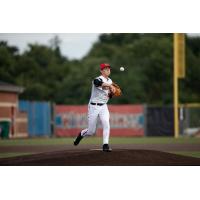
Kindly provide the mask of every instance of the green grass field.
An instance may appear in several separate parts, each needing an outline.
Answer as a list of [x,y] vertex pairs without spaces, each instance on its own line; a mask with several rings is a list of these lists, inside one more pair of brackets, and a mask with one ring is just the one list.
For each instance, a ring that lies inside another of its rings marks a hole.
[[[5,157],[9,157],[27,154],[32,154],[27,152],[22,153],[10,152],[6,152],[2,153],[1,151],[1,147],[12,146],[30,146],[30,145],[34,146],[43,145],[41,146],[50,145],[59,145],[72,144],[74,138],[32,138],[28,139],[16,139],[0,140],[0,158]],[[113,137],[109,140],[111,144],[199,144],[200,146],[200,138],[195,138],[181,137],[178,139],[176,139],[172,137]],[[101,144],[102,142],[102,138],[100,137],[88,137],[82,141],[82,144]],[[171,152],[172,153],[184,155],[196,157],[200,158],[200,151],[180,151]]]
[[172,153],[180,155],[189,156],[193,157],[200,158],[200,151],[173,151],[169,153]]
[[[177,139],[175,139],[171,137],[113,137],[110,139],[110,143],[115,144],[200,144],[200,138],[192,138],[184,137]],[[31,138],[29,139],[15,139],[1,140],[0,138],[0,146],[4,146],[17,145],[15,146],[24,145],[57,145],[68,144],[72,144],[74,138]],[[98,144],[102,142],[102,138],[100,137],[88,137],[81,142],[84,144]]]
[[27,153],[29,152],[25,153],[16,153],[12,152],[14,153],[0,153],[0,158],[4,158],[13,157],[25,155],[30,155],[33,153]]

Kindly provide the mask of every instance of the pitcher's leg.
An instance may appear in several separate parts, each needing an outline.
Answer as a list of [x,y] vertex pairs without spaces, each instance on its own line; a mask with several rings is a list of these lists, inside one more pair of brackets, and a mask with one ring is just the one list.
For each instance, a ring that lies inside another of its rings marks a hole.
[[83,129],[79,134],[74,141],[74,145],[78,145],[79,143],[83,138],[83,137],[87,136],[91,136],[91,135],[95,134],[96,130],[96,127],[98,115],[99,110],[94,107],[93,107],[89,105],[88,108],[88,127],[87,129]]
[[109,144],[110,128],[110,124],[109,119],[110,121],[110,116],[107,105],[104,105],[102,108],[100,114],[99,112],[100,119],[102,123],[103,129],[103,144]]
[[99,111],[98,107],[91,105],[89,105],[88,110],[88,128],[81,131],[81,134],[83,137],[88,136],[94,135],[96,133],[97,121],[99,113]]

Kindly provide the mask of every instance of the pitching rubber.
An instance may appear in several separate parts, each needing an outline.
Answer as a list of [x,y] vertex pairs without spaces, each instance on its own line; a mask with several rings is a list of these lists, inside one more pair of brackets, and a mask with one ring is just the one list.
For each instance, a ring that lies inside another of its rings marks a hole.
[[[90,149],[90,151],[102,151],[103,153],[103,149]],[[112,150],[113,149],[109,149],[110,153]]]

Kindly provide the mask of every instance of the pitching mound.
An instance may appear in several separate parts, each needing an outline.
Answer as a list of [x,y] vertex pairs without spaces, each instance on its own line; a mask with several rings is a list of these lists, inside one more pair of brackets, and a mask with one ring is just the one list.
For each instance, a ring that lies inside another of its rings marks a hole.
[[191,157],[177,155],[169,153],[159,151],[149,150],[128,150],[116,149],[111,152],[103,152],[99,150],[85,150],[80,151],[80,150],[75,151],[69,150],[53,152],[43,153],[32,155],[20,156],[12,158],[6,158],[0,159],[0,165],[9,166],[179,166],[189,166],[200,165],[200,159]]

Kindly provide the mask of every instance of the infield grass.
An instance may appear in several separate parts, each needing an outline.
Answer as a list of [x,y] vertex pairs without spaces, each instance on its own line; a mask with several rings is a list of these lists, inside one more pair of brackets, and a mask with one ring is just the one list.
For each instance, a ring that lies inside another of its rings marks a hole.
[[18,153],[12,152],[10,153],[0,153],[0,158],[4,158],[13,157],[25,155],[30,155],[34,153],[26,153],[28,152],[24,153]]
[[[110,139],[110,143],[113,144],[200,144],[200,138],[197,138],[181,137],[177,139],[176,139],[172,137],[111,137]],[[93,137],[89,137],[80,142],[87,144],[98,144],[102,142],[102,138]]]
[[169,152],[171,153],[181,155],[193,157],[200,158],[200,151],[176,151],[174,152]]
[[[115,144],[200,144],[200,138],[181,137],[177,139],[176,139],[172,137],[111,137],[110,139],[110,143]],[[75,138],[69,137],[71,138],[37,138],[17,139],[0,140],[0,146],[14,146],[14,145],[18,146],[23,145],[21,146],[28,145],[57,145],[72,144],[74,139]],[[102,137],[86,137],[88,138],[84,138],[81,142],[83,144],[101,144],[102,142]]]

